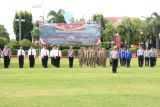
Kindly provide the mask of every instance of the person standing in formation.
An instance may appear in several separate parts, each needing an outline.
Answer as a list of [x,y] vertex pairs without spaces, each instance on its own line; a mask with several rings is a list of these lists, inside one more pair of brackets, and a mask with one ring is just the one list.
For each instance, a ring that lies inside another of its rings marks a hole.
[[120,64],[121,66],[125,66],[126,62],[125,57],[125,48],[122,48],[120,51],[119,55],[120,57]]
[[118,61],[119,57],[119,53],[117,49],[117,46],[114,46],[114,50],[112,50],[110,56],[112,63],[112,71],[113,73],[117,73]]
[[93,46],[91,52],[91,67],[96,67],[97,59],[97,48]]
[[149,52],[150,60],[150,67],[154,67],[155,65],[154,66],[155,62],[156,54],[153,48],[151,48]]
[[69,65],[69,68],[73,68],[74,55],[74,51],[72,46],[70,46],[70,49],[68,51]]
[[106,67],[106,61],[107,55],[106,57],[106,52],[105,48],[102,48],[102,54],[101,59],[103,68],[104,67]]
[[154,64],[154,66],[156,66],[157,58],[158,58],[158,54],[157,49],[153,48],[155,49],[153,49],[155,53]]
[[4,62],[4,68],[8,68],[10,64],[11,52],[11,50],[6,44],[3,50]]
[[28,51],[29,64],[30,68],[34,68],[35,63],[36,51],[34,48],[33,44]]
[[50,51],[51,63],[53,66],[56,66],[56,55],[55,57],[56,46],[52,47],[52,50]]
[[143,66],[144,58],[144,51],[142,47],[141,47],[137,50],[137,54],[139,67],[142,67]]
[[46,68],[48,67],[48,61],[49,55],[49,51],[46,46],[43,46],[43,49],[41,51],[42,65],[45,69]]
[[145,66],[149,66],[150,55],[149,54],[149,49],[146,49],[144,52],[145,65]]
[[128,47],[127,50],[125,52],[125,61],[126,59],[125,63],[126,61],[126,66],[129,67],[130,67],[131,57],[132,59],[132,53]]
[[60,47],[58,44],[56,51],[55,50],[56,62],[56,67],[59,68],[60,66],[60,60],[62,56],[61,50],[59,49]]
[[25,51],[23,49],[21,45],[20,48],[17,53],[17,56],[19,60],[19,68],[23,68],[25,55]]
[[80,50],[78,51],[79,61],[79,66],[82,67],[84,62],[83,63],[84,59],[84,52],[83,47],[80,47]]
[[87,52],[88,52],[86,47],[83,47],[83,51],[84,55],[83,60],[83,65],[86,65],[87,67]]

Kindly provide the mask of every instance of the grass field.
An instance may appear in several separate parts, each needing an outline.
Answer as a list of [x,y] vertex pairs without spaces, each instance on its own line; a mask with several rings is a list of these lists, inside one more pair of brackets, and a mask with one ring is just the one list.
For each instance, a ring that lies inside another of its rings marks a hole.
[[12,59],[11,64],[9,69],[2,69],[2,62],[0,62],[0,107],[160,107],[160,65],[158,60],[157,65],[154,69],[149,67],[138,68],[136,59],[133,59],[131,66],[131,68],[119,67],[117,74],[111,74],[111,67],[107,64],[106,68],[99,67],[95,68],[86,67],[84,68],[79,68],[77,58],[75,61],[75,65],[73,69],[68,68],[68,60],[64,58],[61,62],[61,68],[54,68],[49,63],[49,68],[45,69],[41,67],[40,60],[37,60],[35,68],[33,69],[28,68],[28,60],[25,61],[25,68],[21,69],[18,68],[18,64],[16,59]]

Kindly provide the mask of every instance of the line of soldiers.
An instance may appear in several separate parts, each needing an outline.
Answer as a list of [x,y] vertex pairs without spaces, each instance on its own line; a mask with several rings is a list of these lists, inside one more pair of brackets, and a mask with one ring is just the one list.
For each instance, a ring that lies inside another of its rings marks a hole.
[[157,59],[158,55],[157,50],[154,48],[146,49],[145,51],[141,46],[137,51],[138,63],[139,67],[142,67],[144,63],[145,60],[145,66],[147,66],[154,67],[156,64]]
[[87,47],[89,48],[84,47],[80,47],[80,49],[78,53],[79,59],[79,65],[80,67],[85,66],[96,67],[96,65],[97,65],[101,66],[106,67],[106,64],[107,56],[105,48],[96,47],[92,46],[94,47]]

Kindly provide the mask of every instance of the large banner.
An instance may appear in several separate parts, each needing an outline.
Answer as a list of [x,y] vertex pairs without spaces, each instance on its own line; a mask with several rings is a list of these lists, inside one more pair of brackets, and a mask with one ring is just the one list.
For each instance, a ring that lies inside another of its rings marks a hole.
[[42,39],[42,40],[47,42],[45,43],[56,45],[96,45],[100,44],[100,24],[44,24],[40,26],[40,39]]

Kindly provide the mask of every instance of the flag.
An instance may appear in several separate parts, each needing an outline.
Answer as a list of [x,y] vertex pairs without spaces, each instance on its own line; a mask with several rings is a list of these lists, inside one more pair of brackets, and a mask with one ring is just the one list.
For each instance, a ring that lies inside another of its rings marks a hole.
[[101,43],[100,39],[96,39],[96,45],[100,45]]
[[32,5],[32,8],[41,8],[43,6],[41,5],[37,5],[39,4],[35,5]]
[[41,38],[40,37],[39,42],[41,45],[46,45],[47,44],[45,40]]
[[114,45],[118,47],[119,49],[121,46],[121,40],[120,36],[115,36],[114,41]]

